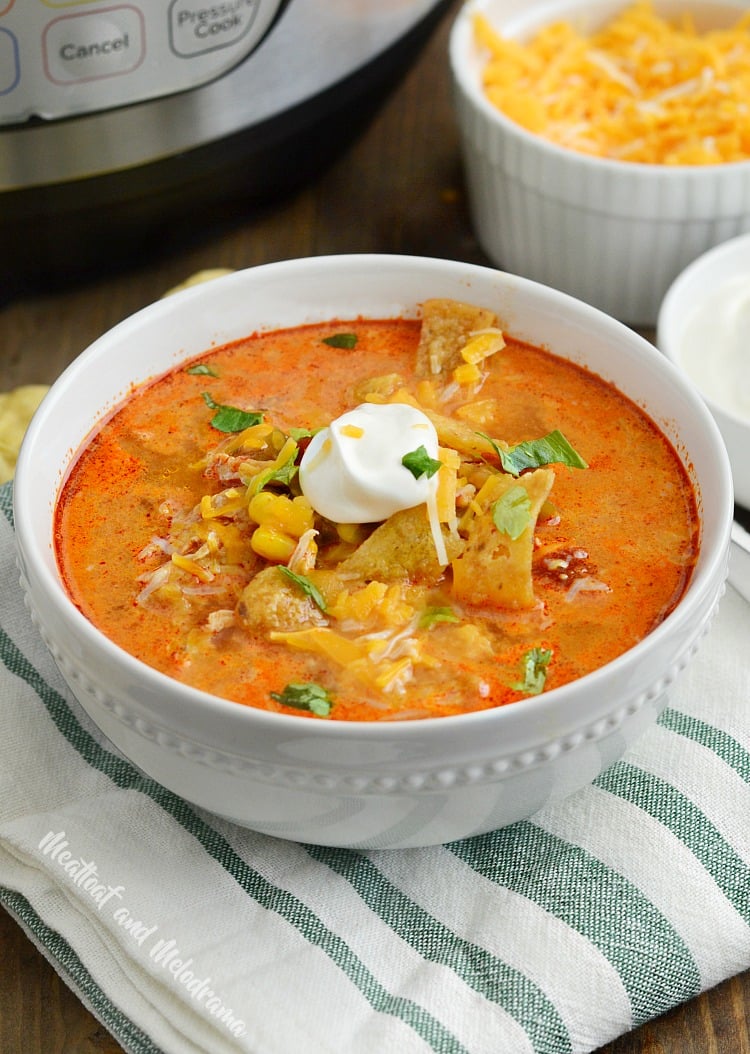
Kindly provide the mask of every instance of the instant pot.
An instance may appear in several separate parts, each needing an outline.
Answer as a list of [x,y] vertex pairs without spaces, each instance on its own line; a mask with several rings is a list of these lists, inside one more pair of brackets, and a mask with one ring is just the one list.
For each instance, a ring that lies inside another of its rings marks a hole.
[[171,237],[178,228],[187,238],[249,206],[299,187],[344,148],[405,70],[440,19],[451,0],[88,0],[0,0],[0,289],[68,280],[93,268],[118,263]]

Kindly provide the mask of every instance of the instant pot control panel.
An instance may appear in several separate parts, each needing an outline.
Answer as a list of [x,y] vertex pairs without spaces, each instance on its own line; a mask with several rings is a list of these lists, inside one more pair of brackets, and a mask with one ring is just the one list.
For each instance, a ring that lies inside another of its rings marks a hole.
[[0,0],[0,125],[16,124],[35,117],[51,120],[98,111],[173,94],[214,80],[241,62],[263,38],[284,0],[172,0],[166,3],[143,0],[120,2],[96,0]]

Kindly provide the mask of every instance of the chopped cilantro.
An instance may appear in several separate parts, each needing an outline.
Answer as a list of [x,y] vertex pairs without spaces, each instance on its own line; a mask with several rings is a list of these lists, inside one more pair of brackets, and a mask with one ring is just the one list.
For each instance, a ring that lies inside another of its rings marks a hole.
[[186,368],[185,372],[192,375],[196,375],[218,377],[218,373],[210,365],[203,363],[198,363]]
[[559,430],[554,430],[543,437],[522,442],[506,450],[502,449],[496,441],[484,433],[476,433],[490,442],[501,463],[503,470],[516,477],[526,469],[537,468],[556,463],[562,464],[575,468],[587,468],[588,464],[575,450]]
[[530,523],[531,516],[530,512],[531,502],[528,493],[524,487],[519,484],[510,487],[492,506],[492,516],[494,524],[500,532],[509,536],[512,541],[518,539]]
[[327,690],[311,681],[307,683],[288,683],[282,693],[270,692],[271,697],[278,702],[286,706],[308,711],[321,717],[329,717],[333,702]]
[[429,628],[436,623],[445,622],[455,623],[462,621],[453,609],[447,606],[435,607],[428,607],[424,609],[420,616],[419,623],[419,628],[424,629]]
[[430,457],[425,447],[423,445],[403,456],[402,460],[402,464],[411,472],[415,479],[419,479],[423,476],[431,477],[437,473],[441,467],[441,462]]
[[291,456],[282,466],[267,470],[256,477],[254,485],[254,493],[258,493],[268,485],[273,482],[281,483],[282,485],[289,486],[298,472],[298,467],[295,463],[295,457]]
[[217,430],[229,433],[235,433],[262,422],[263,418],[263,413],[259,411],[246,411],[238,408],[216,403],[208,392],[202,392],[203,398],[209,408],[216,411],[210,423]]
[[357,342],[357,334],[350,332],[337,333],[323,339],[323,343],[336,348],[351,349],[355,347]]
[[313,601],[321,611],[325,612],[327,608],[325,599],[318,589],[310,579],[292,572],[289,568],[283,565],[277,565],[279,571],[297,585],[301,591]]
[[534,647],[523,656],[523,681],[513,684],[512,688],[530,695],[540,694],[544,689],[547,673],[547,668],[552,657],[552,650]]

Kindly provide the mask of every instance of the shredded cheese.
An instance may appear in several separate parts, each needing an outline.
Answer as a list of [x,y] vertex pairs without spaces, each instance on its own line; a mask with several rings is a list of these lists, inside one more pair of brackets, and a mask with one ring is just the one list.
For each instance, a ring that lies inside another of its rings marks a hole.
[[489,328],[484,330],[472,333],[469,340],[460,350],[460,354],[465,363],[476,365],[484,359],[493,355],[506,346],[503,332],[495,328]]
[[209,582],[213,580],[214,574],[200,564],[195,559],[175,553],[171,554],[171,560],[174,565],[194,576],[203,582]]
[[588,37],[564,21],[545,26],[526,44],[500,36],[480,13],[475,18],[476,40],[489,57],[483,72],[483,86],[489,100],[515,123],[564,147],[595,156],[631,162],[670,165],[705,165],[750,159],[750,11],[745,11],[731,27],[699,33],[689,14],[671,22],[654,13],[650,0],[637,0]]
[[270,640],[284,642],[293,648],[322,656],[344,667],[360,680],[376,687],[384,693],[399,693],[412,676],[414,662],[419,660],[419,643],[411,637],[414,623],[397,634],[362,636],[351,640],[329,628],[313,628],[289,632],[270,632]]
[[427,502],[427,510],[430,529],[437,560],[441,567],[448,566],[449,560],[445,544],[442,534],[436,494],[430,491]]
[[466,386],[478,384],[482,379],[482,373],[478,365],[466,362],[456,367],[453,371],[453,379],[460,385]]

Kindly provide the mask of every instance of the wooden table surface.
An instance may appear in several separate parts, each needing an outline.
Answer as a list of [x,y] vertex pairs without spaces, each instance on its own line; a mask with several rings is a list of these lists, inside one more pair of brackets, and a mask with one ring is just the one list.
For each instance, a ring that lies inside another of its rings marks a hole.
[[[285,258],[341,252],[397,252],[487,263],[472,233],[466,212],[446,61],[448,14],[412,67],[354,141],[305,187],[282,200],[253,207],[220,230],[194,231],[187,244],[179,227],[164,233],[162,248],[110,274],[83,280],[64,290],[35,292],[0,306],[0,391],[27,383],[51,383],[71,359],[103,331],[195,272],[214,267],[238,268]],[[0,1054],[120,1054],[120,1047],[70,992],[12,918],[0,908]],[[729,980],[706,994],[602,1048],[599,1054],[750,1054],[750,973]]]

